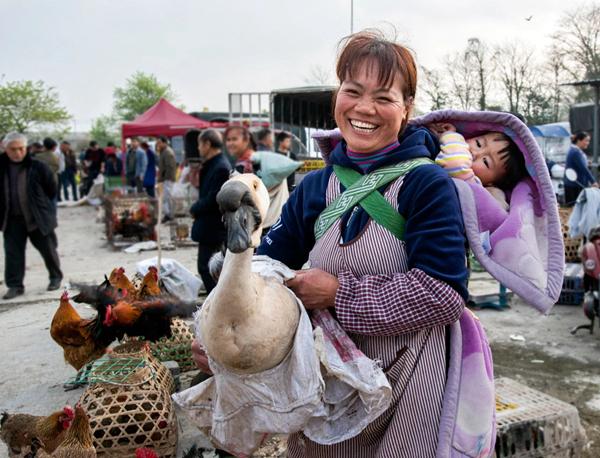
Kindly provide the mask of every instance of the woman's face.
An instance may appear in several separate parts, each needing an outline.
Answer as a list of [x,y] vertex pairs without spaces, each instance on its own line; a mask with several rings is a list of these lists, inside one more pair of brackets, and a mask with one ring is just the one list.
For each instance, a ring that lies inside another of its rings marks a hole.
[[591,138],[588,136],[576,142],[576,146],[583,150],[586,150],[589,146]]
[[396,141],[403,121],[407,115],[407,110],[403,98],[400,78],[396,78],[390,87],[382,87],[377,81],[378,69],[376,64],[370,65],[365,61],[351,79],[347,77],[342,83],[337,95],[335,110],[335,119],[343,137],[346,141],[349,149],[359,152],[372,152],[383,148]]
[[233,156],[237,158],[241,157],[248,148],[249,141],[244,138],[243,134],[239,129],[234,129],[229,131],[225,139],[227,151]]

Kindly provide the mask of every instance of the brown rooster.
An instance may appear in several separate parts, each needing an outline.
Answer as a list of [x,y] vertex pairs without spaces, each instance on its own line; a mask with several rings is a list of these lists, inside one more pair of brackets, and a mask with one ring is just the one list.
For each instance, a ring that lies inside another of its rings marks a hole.
[[65,361],[78,370],[82,368],[88,361],[97,359],[105,353],[106,348],[112,340],[94,338],[91,333],[94,320],[86,319],[82,319],[78,313],[70,303],[68,294],[66,291],[61,295],[60,304],[52,320],[50,331],[51,336],[63,349]]
[[65,406],[62,410],[55,412],[48,416],[37,416],[26,414],[10,414],[3,412],[0,418],[0,439],[6,443],[10,457],[20,456],[28,451],[33,439],[37,439],[44,444],[43,449],[49,453],[53,452],[65,437],[65,433],[74,417],[73,409],[69,406]]
[[143,279],[137,294],[138,299],[145,299],[151,297],[156,297],[161,295],[161,290],[159,286],[158,280],[158,269],[154,266],[150,266],[146,274]]
[[138,336],[150,341],[156,341],[163,337],[171,337],[171,319],[176,316],[190,316],[196,309],[196,304],[183,302],[174,297],[166,296],[130,302],[125,298],[118,301],[113,305],[107,306],[103,325],[109,329],[105,332],[124,333],[131,337]]
[[75,416],[72,423],[63,440],[53,453],[49,454],[45,451],[44,443],[40,440],[40,445],[44,450],[38,451],[35,456],[41,458],[96,458],[97,454],[93,444],[93,439],[88,417],[81,406],[77,405],[75,409]]
[[113,287],[118,289],[130,296],[132,298],[136,296],[137,291],[134,286],[129,279],[125,274],[125,270],[122,266],[113,270],[108,278],[109,282]]

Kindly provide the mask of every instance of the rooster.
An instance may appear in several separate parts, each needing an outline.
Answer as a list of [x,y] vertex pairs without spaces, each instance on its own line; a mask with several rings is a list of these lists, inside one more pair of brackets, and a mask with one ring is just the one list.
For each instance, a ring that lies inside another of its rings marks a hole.
[[109,283],[115,288],[120,291],[125,295],[130,295],[130,297],[135,297],[137,291],[134,286],[129,279],[125,274],[125,269],[121,267],[113,269],[108,279]]
[[145,299],[151,297],[156,297],[161,295],[161,290],[159,286],[158,279],[158,269],[154,266],[150,266],[146,274],[143,279],[137,294],[138,299]]
[[115,304],[107,306],[103,325],[108,328],[114,333],[124,333],[131,337],[138,336],[150,341],[156,341],[163,337],[171,337],[171,318],[177,316],[190,316],[196,309],[196,305],[192,303],[186,303],[171,297],[163,297],[144,300],[128,301],[126,297],[120,300]]
[[59,306],[53,317],[50,329],[50,335],[63,349],[65,361],[67,362],[77,370],[81,369],[89,360],[94,360],[103,355],[107,347],[114,339],[110,333],[104,333],[95,337],[92,333],[95,321],[90,319],[83,319],[70,303],[68,294],[65,290],[61,297]]
[[34,439],[41,441],[44,445],[43,447],[46,452],[52,453],[65,437],[65,432],[69,427],[74,417],[73,409],[69,406],[65,406],[62,410],[53,413],[48,416],[37,416],[26,414],[10,414],[3,412],[0,418],[0,439],[6,443],[9,452],[9,456],[20,456],[28,451]]
[[[81,406],[77,405],[75,409],[75,415],[71,426],[65,435],[63,440],[54,451],[51,455],[45,451],[45,443],[40,439],[39,444],[44,450],[39,451],[35,456],[39,458],[96,458],[97,454],[93,444],[93,439],[88,417]],[[35,442],[31,447],[35,449]]]
[[151,267],[144,278],[140,293],[129,293],[133,289],[122,268],[115,269],[103,283],[97,286],[81,285],[74,285],[82,292],[73,298],[78,301],[84,301],[95,307],[99,314],[89,324],[87,328],[91,329],[93,338],[103,344],[110,340],[122,339],[125,334],[131,337],[138,336],[152,341],[171,336],[171,319],[175,316],[190,316],[196,309],[196,305],[192,303],[186,303],[173,296],[160,294],[160,290],[157,282],[157,272],[156,268]]

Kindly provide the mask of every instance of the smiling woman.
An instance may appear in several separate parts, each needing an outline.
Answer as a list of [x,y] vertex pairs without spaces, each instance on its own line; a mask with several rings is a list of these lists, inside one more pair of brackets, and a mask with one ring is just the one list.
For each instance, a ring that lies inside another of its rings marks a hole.
[[[305,177],[283,209],[280,221],[266,235],[258,251],[299,270],[309,260],[311,269],[296,271],[296,277],[287,283],[308,309],[332,309],[341,325],[362,352],[371,359],[380,361],[393,390],[392,406],[357,436],[334,445],[317,444],[300,433],[289,436],[289,457],[414,457],[427,458],[436,456],[439,437],[452,437],[453,430],[439,430],[442,422],[448,429],[451,422],[443,421],[442,409],[449,363],[448,328],[461,317],[468,294],[464,230],[455,188],[447,173],[431,161],[439,147],[431,132],[425,128],[407,124],[415,96],[417,77],[415,60],[407,49],[376,32],[366,31],[351,36],[343,41],[337,65],[340,86],[335,99],[334,117],[344,139],[331,153],[328,166]],[[477,417],[476,451],[468,456],[488,456],[492,446],[492,422]],[[493,411],[493,398],[484,398],[485,412]]]

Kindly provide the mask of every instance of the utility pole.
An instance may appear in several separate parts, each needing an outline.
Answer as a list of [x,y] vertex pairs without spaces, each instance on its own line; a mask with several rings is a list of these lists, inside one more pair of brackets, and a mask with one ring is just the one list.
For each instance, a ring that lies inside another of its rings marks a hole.
[[353,1],[355,0],[350,0],[351,6],[350,13],[350,31],[352,35],[353,33],[353,20],[354,16],[353,11]]

